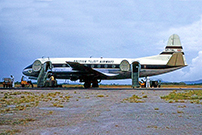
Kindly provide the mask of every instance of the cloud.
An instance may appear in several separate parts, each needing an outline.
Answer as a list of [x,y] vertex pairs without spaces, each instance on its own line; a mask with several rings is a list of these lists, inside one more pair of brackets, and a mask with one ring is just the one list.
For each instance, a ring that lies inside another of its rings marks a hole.
[[186,80],[197,80],[202,79],[201,68],[202,70],[202,51],[200,51],[199,50],[198,55],[196,58],[192,59],[192,62],[189,67],[189,71],[185,73],[184,78],[185,76]]
[[170,35],[173,34],[178,34],[180,36],[182,45],[183,45],[186,52],[190,52],[202,50],[202,44],[201,46],[202,40],[202,14],[199,19],[199,20],[196,21],[189,25],[182,26],[178,27],[172,27],[166,31],[160,32],[159,35],[164,36]]

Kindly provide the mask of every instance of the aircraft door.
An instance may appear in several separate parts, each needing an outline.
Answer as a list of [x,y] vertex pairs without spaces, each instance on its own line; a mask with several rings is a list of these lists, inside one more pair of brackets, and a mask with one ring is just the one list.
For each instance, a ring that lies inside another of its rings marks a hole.
[[141,68],[141,66],[139,62],[138,61],[134,61],[133,63],[132,61],[131,68],[131,73],[132,83],[132,87],[135,88],[135,87],[138,88],[139,86],[139,76]]
[[49,71],[47,70],[52,70],[52,65],[51,61],[48,61],[43,64],[45,72]]

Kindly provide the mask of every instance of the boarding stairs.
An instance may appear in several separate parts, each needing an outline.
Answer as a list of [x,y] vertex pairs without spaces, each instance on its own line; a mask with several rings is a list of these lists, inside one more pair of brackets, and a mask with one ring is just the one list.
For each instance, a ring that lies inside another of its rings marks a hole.
[[50,66],[47,66],[47,63],[45,63],[43,64],[37,79],[37,87],[44,87],[45,85],[45,83],[47,79],[49,74],[48,70],[50,69]]

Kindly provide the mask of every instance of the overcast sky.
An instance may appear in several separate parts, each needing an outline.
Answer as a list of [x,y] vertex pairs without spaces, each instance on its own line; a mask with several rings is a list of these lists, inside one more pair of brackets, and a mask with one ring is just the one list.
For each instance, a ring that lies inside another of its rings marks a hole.
[[167,43],[169,36],[174,33],[179,35],[183,46],[187,62],[189,66],[180,70],[155,77],[167,81],[174,81],[195,80],[202,79],[202,13],[202,0],[125,0],[56,0],[0,0],[0,79],[14,74],[16,80],[20,80],[23,68],[32,63],[35,59],[43,56],[48,57],[96,57],[133,58],[156,55],[163,51]]

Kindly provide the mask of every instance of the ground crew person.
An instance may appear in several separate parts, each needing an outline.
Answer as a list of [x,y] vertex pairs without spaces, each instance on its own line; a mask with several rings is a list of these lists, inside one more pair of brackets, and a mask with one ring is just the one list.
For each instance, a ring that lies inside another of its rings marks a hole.
[[24,76],[22,76],[21,79],[21,81],[24,81]]
[[14,81],[14,76],[11,75],[11,81],[13,89],[15,87],[14,84],[15,86]]
[[51,81],[54,81],[54,77],[53,74],[50,78]]
[[54,77],[55,76],[51,75],[50,80],[50,86],[53,87],[54,87],[55,83]]

